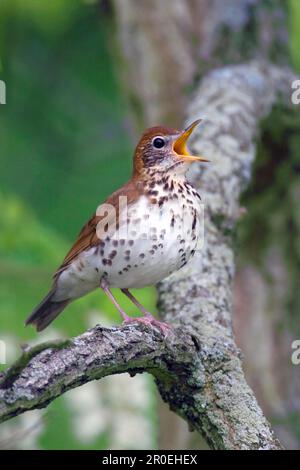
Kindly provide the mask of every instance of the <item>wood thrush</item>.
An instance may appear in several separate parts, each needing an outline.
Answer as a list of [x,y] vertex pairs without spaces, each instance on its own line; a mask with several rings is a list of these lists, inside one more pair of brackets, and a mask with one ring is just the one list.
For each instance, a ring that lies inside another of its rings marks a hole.
[[[209,161],[203,158],[190,155],[186,143],[189,136],[201,120],[197,120],[183,131],[160,126],[150,128],[145,131],[136,148],[134,156],[133,175],[129,182],[115,192],[104,202],[80,232],[77,240],[66,256],[62,264],[54,275],[53,286],[48,294],[27,319],[26,324],[34,324],[39,332],[47,327],[70,302],[99,287],[105,292],[119,311],[125,322],[138,321],[156,325],[164,331],[169,327],[154,318],[135,298],[130,292],[128,288],[138,288],[154,284],[168,276],[185,265],[195,252],[200,232],[200,197],[196,190],[187,180],[185,174],[190,164],[195,161]],[[128,317],[112,294],[110,288],[119,288],[138,308],[144,316],[137,318]]]

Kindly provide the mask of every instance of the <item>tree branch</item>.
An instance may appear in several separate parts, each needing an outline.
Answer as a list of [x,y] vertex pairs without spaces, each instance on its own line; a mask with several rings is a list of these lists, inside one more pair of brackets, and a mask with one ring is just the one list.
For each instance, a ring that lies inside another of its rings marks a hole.
[[93,380],[117,373],[128,372],[132,375],[147,371],[160,378],[161,381],[170,384],[176,381],[178,388],[181,380],[185,383],[185,377],[193,363],[192,359],[196,352],[196,348],[190,336],[186,333],[178,331],[171,332],[166,339],[158,331],[147,328],[138,324],[132,324],[115,328],[103,328],[98,326],[67,342],[45,343],[31,349],[26,350],[20,359],[0,380],[0,423],[27,410],[46,407],[53,400],[68,390]]
[[209,167],[194,165],[190,178],[198,189],[205,204],[205,244],[190,264],[161,283],[159,289],[160,309],[167,321],[182,322],[192,331],[206,351],[205,367],[207,388],[202,395],[203,409],[200,427],[209,444],[215,448],[240,449],[276,448],[279,443],[271,438],[272,434],[245,379],[237,353],[232,327],[232,284],[235,268],[233,248],[233,235],[236,222],[242,215],[239,199],[251,176],[251,167],[255,157],[255,139],[259,130],[260,120],[268,115],[275,102],[282,102],[286,106],[291,106],[291,84],[296,77],[287,69],[260,62],[253,62],[249,64],[221,68],[208,74],[195,93],[189,109],[187,123],[201,117],[205,120],[205,126],[194,133],[193,154],[204,155],[213,162]]
[[[25,352],[19,361],[5,374],[0,383],[0,423],[28,410],[46,407],[53,400],[68,390],[112,374],[128,372],[132,376],[137,373],[146,372],[153,374],[162,396],[170,405],[173,410],[179,412],[188,419],[191,427],[201,431],[204,427],[210,435],[218,435],[218,422],[212,423],[208,413],[212,404],[207,401],[209,395],[218,407],[218,398],[214,389],[213,378],[215,363],[206,346],[198,343],[198,338],[181,327],[172,331],[165,339],[160,333],[140,325],[133,324],[115,328],[96,327],[68,342],[40,345]],[[237,348],[230,350],[221,348],[214,353],[218,355],[219,365],[229,370],[239,362]],[[265,427],[267,431],[256,444],[260,448],[277,448],[277,444],[267,426],[260,411],[255,419],[261,418],[256,424],[263,433]],[[240,390],[241,394],[238,398],[248,400],[250,406],[252,398]],[[221,410],[220,419],[227,419]],[[224,426],[220,420],[220,429]]]
[[191,173],[192,181],[199,187],[205,206],[205,244],[188,265],[160,284],[159,291],[162,316],[171,323],[177,325],[166,339],[160,333],[135,324],[118,328],[95,328],[65,344],[47,345],[26,353],[15,366],[7,371],[0,383],[0,422],[31,409],[44,407],[64,392],[85,383],[111,374],[127,372],[131,374],[146,372],[153,374],[163,399],[194,428],[203,434],[212,448],[221,449],[277,449],[281,448],[245,380],[238,350],[235,344],[231,322],[232,298],[232,281],[234,274],[234,259],[232,247],[232,235],[236,221],[240,217],[239,196],[249,180],[255,152],[254,140],[259,126],[259,121],[269,113],[273,104],[280,97],[290,104],[291,82],[295,77],[287,70],[262,63],[253,63],[246,65],[228,67],[214,71],[205,77],[195,95],[189,111],[188,122],[199,117],[205,118],[206,125],[195,134],[193,142],[194,151],[211,159],[213,163],[204,169],[195,166]]

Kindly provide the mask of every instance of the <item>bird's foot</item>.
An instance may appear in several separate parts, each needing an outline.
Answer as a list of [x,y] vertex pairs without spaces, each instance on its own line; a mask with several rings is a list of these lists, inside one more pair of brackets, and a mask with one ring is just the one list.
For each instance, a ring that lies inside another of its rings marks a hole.
[[[125,312],[121,313],[125,322],[130,321],[137,321],[141,323],[143,323],[147,325],[153,325],[159,328],[162,332],[164,336],[167,336],[171,329],[171,328],[168,324],[161,322],[154,317],[151,313],[146,310],[132,294],[128,289],[122,289],[122,291],[133,303],[141,312],[144,316],[135,318],[132,319],[125,314]],[[127,318],[124,317],[124,313],[125,315]]]
[[164,336],[166,337],[169,333],[171,329],[171,326],[166,323],[162,322],[158,320],[149,313],[148,313],[143,317],[138,317],[132,318],[134,317],[128,317],[124,318],[124,323],[134,322],[136,321],[143,324],[148,325],[154,326],[161,330]]
[[156,319],[150,312],[146,311],[144,311],[145,319],[148,320],[149,323],[152,324],[160,329],[164,335],[165,336],[167,336],[171,329],[172,329],[170,325],[164,322],[162,322]]

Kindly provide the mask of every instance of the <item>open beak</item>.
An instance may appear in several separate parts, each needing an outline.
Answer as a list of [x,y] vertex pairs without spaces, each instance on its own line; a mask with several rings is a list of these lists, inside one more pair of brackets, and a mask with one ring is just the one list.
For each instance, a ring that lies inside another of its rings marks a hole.
[[173,150],[178,157],[183,159],[183,160],[192,162],[195,161],[204,162],[208,162],[210,161],[204,158],[205,157],[191,155],[187,147],[186,143],[189,137],[195,128],[202,120],[198,119],[186,128],[179,136],[175,141],[173,145]]

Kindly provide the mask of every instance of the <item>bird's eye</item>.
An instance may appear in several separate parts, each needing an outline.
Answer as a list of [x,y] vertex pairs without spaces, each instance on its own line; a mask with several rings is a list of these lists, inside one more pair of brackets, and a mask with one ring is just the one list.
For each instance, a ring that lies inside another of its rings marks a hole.
[[160,137],[155,137],[153,140],[153,147],[157,148],[155,149],[160,149],[164,147],[166,142],[165,142],[164,138]]

